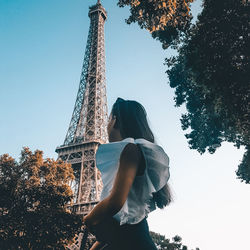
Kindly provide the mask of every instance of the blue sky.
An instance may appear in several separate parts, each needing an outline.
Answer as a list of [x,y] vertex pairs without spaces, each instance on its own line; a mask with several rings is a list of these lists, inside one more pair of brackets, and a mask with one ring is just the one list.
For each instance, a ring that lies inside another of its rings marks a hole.
[[[237,150],[232,144],[224,143],[213,156],[206,152],[203,156],[189,148],[179,121],[181,114],[185,112],[185,107],[174,108],[174,90],[169,87],[164,59],[171,51],[162,50],[160,43],[152,39],[148,32],[139,28],[136,24],[128,25],[123,21],[128,15],[128,8],[121,9],[116,6],[116,0],[102,1],[108,13],[108,18],[105,28],[106,50],[107,93],[109,110],[117,97],[136,100],[142,103],[147,110],[150,123],[159,144],[163,146],[170,158],[171,182],[175,198],[174,203],[163,210],[158,209],[150,214],[148,220],[150,230],[164,234],[168,239],[178,234],[183,238],[183,243],[193,248],[198,247],[202,250],[245,250],[248,243],[248,235],[250,203],[249,199],[250,191],[249,186],[236,179],[235,171],[243,155],[243,149]],[[22,146],[29,146],[32,150],[39,149],[43,150],[46,157],[56,158],[55,148],[63,143],[71,117],[78,88],[89,25],[88,7],[96,1],[76,0],[45,0],[41,1],[21,0],[0,0],[0,154],[7,153],[18,159]],[[194,4],[193,10],[196,14],[200,9],[198,0]]]

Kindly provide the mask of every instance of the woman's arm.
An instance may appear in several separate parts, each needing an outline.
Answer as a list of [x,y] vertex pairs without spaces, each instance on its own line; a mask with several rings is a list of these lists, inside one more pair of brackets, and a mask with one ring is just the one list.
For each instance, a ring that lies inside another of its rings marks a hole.
[[126,146],[121,155],[120,160],[120,164],[118,170],[110,195],[97,204],[91,211],[87,216],[85,216],[83,220],[87,227],[89,227],[91,233],[91,227],[101,222],[101,221],[109,216],[111,217],[120,211],[126,200],[131,187],[134,181],[138,168],[139,163],[142,157],[141,152],[136,144],[131,143]]
[[102,247],[106,244],[99,241],[96,241],[92,246],[90,249],[91,250],[98,250],[102,249]]

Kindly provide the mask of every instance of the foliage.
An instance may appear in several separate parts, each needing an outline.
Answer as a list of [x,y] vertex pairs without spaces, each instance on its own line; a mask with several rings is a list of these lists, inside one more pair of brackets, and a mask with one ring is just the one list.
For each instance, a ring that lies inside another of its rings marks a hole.
[[129,17],[126,21],[129,24],[137,22],[141,28],[144,28],[151,32],[154,38],[158,39],[162,42],[163,48],[167,48],[172,42],[178,43],[180,35],[186,31],[189,28],[192,17],[190,10],[190,4],[194,1],[192,0],[131,0],[118,0],[118,6],[120,7],[129,6],[131,15]]
[[191,27],[178,51],[179,56],[166,60],[169,67],[168,73],[171,87],[175,89],[175,95],[176,107],[185,103],[188,112],[182,116],[181,122],[184,130],[191,129],[191,133],[185,134],[189,142],[190,148],[198,150],[198,152],[203,153],[208,149],[209,153],[214,153],[217,147],[219,147],[223,141],[233,142],[236,147],[245,146],[247,149],[244,159],[237,174],[239,178],[248,183],[250,182],[249,161],[249,120],[250,116],[249,99],[250,95],[249,88],[249,73],[250,67],[248,54],[250,41],[248,32],[249,28],[247,6],[240,1],[229,0],[225,1],[205,0],[202,13],[200,15],[196,24]]
[[[188,250],[188,247],[182,244],[182,239],[180,236],[176,235],[176,236],[172,238],[173,242],[170,242],[170,240],[165,238],[165,236],[158,233],[157,233],[150,231],[150,234],[153,240],[156,245],[157,249],[164,250]],[[199,250],[199,248],[194,249],[197,250]]]
[[81,218],[76,215],[70,213],[65,206],[72,200],[72,192],[68,183],[74,179],[73,171],[70,165],[60,161],[56,161],[52,159],[43,159],[43,152],[38,150],[33,153],[27,148],[24,148],[21,153],[21,157],[19,163],[7,154],[0,156],[0,214],[1,218],[0,223],[0,249],[64,249],[64,246],[79,232],[81,225]]
[[[153,37],[159,40],[165,49],[170,45],[177,50],[178,56],[166,59],[167,69],[171,88],[175,88],[175,102],[177,107],[185,104],[188,112],[182,115],[181,123],[183,130],[190,132],[185,135],[188,140],[191,149],[195,149],[202,154],[207,150],[213,154],[223,141],[232,142],[238,148],[242,146],[246,147],[246,152],[237,172],[237,177],[250,184],[249,147],[250,142],[249,129],[249,119],[250,114],[249,101],[250,91],[249,84],[250,60],[248,51],[250,51],[249,20],[249,1],[237,0],[220,1],[212,0],[203,0],[203,9],[195,24],[190,24],[191,15],[185,15],[186,21],[178,23],[178,15],[182,17],[182,12],[177,12],[172,21],[168,22],[163,29],[152,33]],[[140,5],[132,4],[136,1],[119,1],[120,6],[131,4],[131,15],[127,21],[129,23],[137,21],[141,27],[151,30],[147,25],[152,23],[152,18],[160,20],[162,13],[156,8],[149,9],[148,5],[163,1],[141,1]],[[144,14],[142,17],[137,16],[141,7]],[[175,36],[168,36],[172,32],[174,26]],[[179,26],[170,25],[176,22]],[[170,13],[170,7],[165,11]]]
[[250,155],[249,153],[250,149],[248,145],[247,148],[247,149],[243,157],[243,159],[236,172],[237,176],[240,176],[238,177],[244,180],[248,181],[249,184],[250,176]]

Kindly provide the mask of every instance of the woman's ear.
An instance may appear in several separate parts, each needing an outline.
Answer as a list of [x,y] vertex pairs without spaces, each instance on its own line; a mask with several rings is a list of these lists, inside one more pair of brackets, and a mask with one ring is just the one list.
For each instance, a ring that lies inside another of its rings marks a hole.
[[108,133],[109,135],[114,128],[114,126],[116,122],[116,116],[112,116],[111,114],[109,121],[108,122],[107,130],[108,128]]
[[116,122],[116,116],[112,116],[111,123],[112,124],[110,124],[113,129]]

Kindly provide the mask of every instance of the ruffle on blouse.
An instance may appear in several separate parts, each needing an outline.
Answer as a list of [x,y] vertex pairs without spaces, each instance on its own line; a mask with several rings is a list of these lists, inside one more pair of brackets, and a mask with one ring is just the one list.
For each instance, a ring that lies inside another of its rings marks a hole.
[[139,139],[127,138],[121,141],[100,145],[96,154],[96,164],[98,169],[100,170],[103,184],[103,188],[100,200],[102,200],[108,196],[111,192],[115,177],[119,167],[119,163],[121,154],[126,145],[130,143],[138,144],[140,147],[144,157],[146,166],[143,175],[136,176],[127,198],[127,199],[120,211],[116,215],[112,216],[119,221],[121,225],[126,223],[130,224],[134,224],[138,223],[151,212],[157,208],[153,199],[153,194],[161,189],[168,181],[170,176],[169,169],[169,158],[163,149],[159,145],[150,142],[144,139]]

